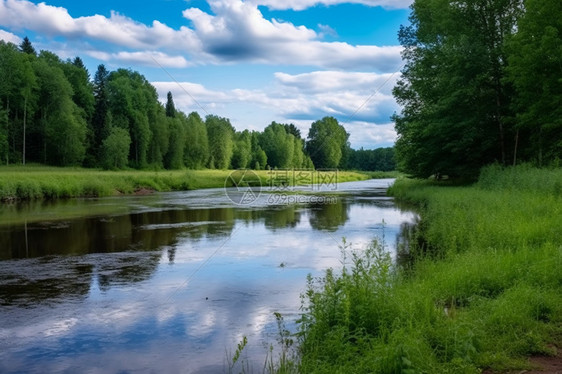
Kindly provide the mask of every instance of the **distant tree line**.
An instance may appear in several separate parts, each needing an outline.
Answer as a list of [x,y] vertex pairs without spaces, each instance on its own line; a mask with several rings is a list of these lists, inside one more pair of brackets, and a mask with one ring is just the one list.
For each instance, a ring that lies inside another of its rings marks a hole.
[[400,29],[399,38],[404,48],[403,55],[405,63],[401,78],[394,90],[394,95],[403,109],[394,119],[399,137],[396,144],[397,158],[400,169],[420,177],[444,174],[452,176],[475,176],[483,165],[496,162],[503,165],[532,162],[538,165],[557,164],[562,156],[562,2],[558,0],[415,0],[411,7],[411,25]]
[[200,169],[255,168],[350,168],[364,170],[394,169],[389,150],[357,151],[350,149],[348,132],[335,118],[327,117],[313,123],[305,142],[297,126],[273,122],[262,131],[236,131],[227,118],[210,115],[203,119],[196,111],[187,115],[176,109],[172,94],[168,92],[165,106],[159,102],[156,90],[139,72],[123,69],[108,71],[103,64],[99,66],[92,80],[80,57],[65,61],[49,51],[36,52],[27,36],[19,46],[0,41],[0,164],[11,164],[32,162],[62,166],[77,165],[110,169],[133,168]]

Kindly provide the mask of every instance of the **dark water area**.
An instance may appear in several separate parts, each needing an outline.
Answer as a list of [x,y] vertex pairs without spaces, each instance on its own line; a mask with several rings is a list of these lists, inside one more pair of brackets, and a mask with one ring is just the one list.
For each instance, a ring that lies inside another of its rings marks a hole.
[[384,193],[392,179],[339,184],[336,195],[293,194],[286,196],[264,192],[250,205],[235,205],[221,189],[167,193],[139,196],[74,200],[63,202],[0,206],[0,373],[127,373],[131,372],[204,373],[223,373],[228,371],[227,356],[246,335],[249,343],[243,354],[249,364],[261,370],[270,344],[276,341],[277,325],[274,313],[282,313],[289,329],[295,330],[300,308],[300,294],[305,290],[307,273],[318,277],[329,267],[340,268],[340,247],[343,237],[356,248],[366,247],[374,238],[383,238],[387,248],[394,253],[401,240],[400,229],[415,221],[415,213],[397,207]]

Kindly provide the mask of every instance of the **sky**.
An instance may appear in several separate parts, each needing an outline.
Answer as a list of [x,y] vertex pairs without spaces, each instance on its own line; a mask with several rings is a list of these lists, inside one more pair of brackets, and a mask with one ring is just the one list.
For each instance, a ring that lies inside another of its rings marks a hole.
[[212,114],[228,118],[237,130],[262,130],[273,121],[295,124],[305,137],[312,122],[327,116],[334,116],[349,131],[352,148],[371,149],[393,145],[396,135],[390,116],[401,110],[390,92],[400,76],[402,64],[397,36],[400,25],[407,25],[411,0],[164,0],[157,1],[109,0],[86,1],[66,0],[48,0],[44,2],[21,0],[0,0],[0,39],[18,44],[27,35],[37,50],[45,49],[56,53],[63,59],[81,56],[92,77],[100,63],[110,69],[127,68],[140,72],[156,87],[161,101],[165,101],[167,92],[171,90],[177,108],[187,113],[197,111],[203,116]]

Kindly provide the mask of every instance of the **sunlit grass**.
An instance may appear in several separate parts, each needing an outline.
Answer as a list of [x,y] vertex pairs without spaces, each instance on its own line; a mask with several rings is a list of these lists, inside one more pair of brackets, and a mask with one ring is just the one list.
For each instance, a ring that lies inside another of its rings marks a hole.
[[[12,200],[19,199],[26,200],[55,199],[75,197],[108,196],[123,194],[130,194],[143,189],[158,191],[190,190],[206,188],[220,188],[232,185],[228,178],[232,170],[163,170],[155,171],[143,170],[107,171],[78,168],[61,168],[32,165],[24,166],[18,166],[0,167],[0,200]],[[359,173],[338,171],[336,175],[338,183],[368,179],[367,175]],[[255,171],[264,186],[270,184],[273,176],[273,183],[280,183],[279,176],[281,171]],[[316,178],[312,181],[315,183],[332,178],[334,172],[314,172]],[[299,184],[299,180],[294,178],[288,182],[294,184]],[[286,173],[292,175],[292,170]]]

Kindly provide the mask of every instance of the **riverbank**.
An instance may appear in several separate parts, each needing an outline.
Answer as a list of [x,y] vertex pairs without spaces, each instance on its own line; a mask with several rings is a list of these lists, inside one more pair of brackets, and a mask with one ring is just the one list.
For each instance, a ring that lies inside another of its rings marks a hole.
[[421,219],[416,229],[412,230],[408,245],[401,246],[397,271],[389,256],[376,244],[367,250],[347,251],[344,270],[328,271],[325,277],[310,281],[305,297],[307,308],[300,324],[300,372],[313,373],[354,372],[407,373],[475,373],[529,369],[538,361],[528,359],[534,356],[556,356],[562,345],[562,170],[540,170],[523,166],[504,170],[498,167],[485,168],[477,184],[467,187],[449,187],[426,181],[399,179],[390,191],[398,200],[417,205]]
[[[29,200],[49,200],[65,198],[110,196],[124,194],[145,194],[154,191],[172,191],[191,190],[209,188],[220,188],[233,185],[229,180],[230,170],[183,170],[171,171],[167,170],[153,171],[143,170],[111,171],[77,168],[61,168],[41,166],[9,166],[0,167],[0,201]],[[364,173],[339,171],[335,174],[329,170],[325,172],[315,172],[315,182],[324,181],[335,181],[339,183],[353,181],[365,180],[370,177]],[[287,174],[289,174],[288,184],[295,183],[295,178],[291,179],[292,172],[271,172],[263,170],[255,172],[264,187],[273,183],[287,183]],[[301,182],[307,182],[305,177]]]

